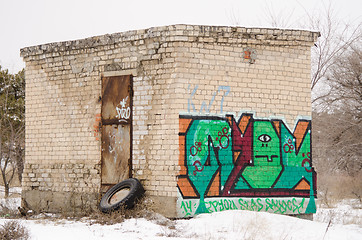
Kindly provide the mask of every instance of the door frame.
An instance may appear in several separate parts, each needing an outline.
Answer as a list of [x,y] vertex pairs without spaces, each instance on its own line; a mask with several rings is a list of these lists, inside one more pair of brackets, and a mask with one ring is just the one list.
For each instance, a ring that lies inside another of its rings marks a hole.
[[[113,74],[107,73],[109,74],[102,74],[101,77],[101,97],[100,95],[101,103],[101,114],[100,127],[99,131],[101,135],[101,157],[100,161],[101,165],[101,171],[100,175],[101,179],[101,192],[105,192],[111,187],[116,184],[113,184],[103,183],[102,175],[103,157],[102,144],[103,146],[102,138],[103,140],[102,131],[103,125],[109,125],[109,123],[105,124],[105,122],[103,119],[102,111],[103,101],[103,89],[104,87],[103,82],[103,78],[114,77],[118,77],[129,76],[130,80],[129,81],[129,87],[130,107],[131,111],[130,112],[129,122],[130,132],[130,138],[129,142],[130,150],[130,155],[128,161],[128,178],[132,178],[133,174],[132,172],[133,154],[133,98],[134,94],[133,87],[133,74],[128,71],[121,74],[119,73],[121,72],[112,72]],[[129,74],[126,73],[131,73]],[[123,124],[118,124],[121,125]]]

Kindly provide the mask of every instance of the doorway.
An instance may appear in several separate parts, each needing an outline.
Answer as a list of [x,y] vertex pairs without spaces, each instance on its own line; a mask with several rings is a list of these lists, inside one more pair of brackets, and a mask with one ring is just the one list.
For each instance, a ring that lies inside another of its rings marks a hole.
[[110,187],[132,176],[132,129],[133,83],[131,75],[122,76],[102,77],[102,101],[101,114],[102,118],[101,141],[101,191],[103,192],[107,191]]

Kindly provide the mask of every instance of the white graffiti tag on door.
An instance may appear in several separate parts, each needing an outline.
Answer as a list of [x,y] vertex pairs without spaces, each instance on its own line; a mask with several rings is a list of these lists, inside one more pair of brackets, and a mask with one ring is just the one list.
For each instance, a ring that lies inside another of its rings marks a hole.
[[129,119],[131,111],[129,105],[127,108],[126,106],[128,98],[128,96],[125,98],[119,103],[120,107],[117,106],[116,109],[117,113],[116,117],[120,119],[120,121],[123,120]]

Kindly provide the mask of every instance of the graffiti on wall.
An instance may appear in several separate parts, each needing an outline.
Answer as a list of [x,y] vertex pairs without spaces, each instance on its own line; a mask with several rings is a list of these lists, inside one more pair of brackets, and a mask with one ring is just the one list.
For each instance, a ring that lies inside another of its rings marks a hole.
[[[292,133],[281,119],[254,119],[253,114],[243,113],[237,122],[232,114],[224,117],[179,115],[179,145],[180,153],[179,157],[180,173],[178,177],[178,186],[180,197],[178,204],[180,214],[184,216],[215,211],[213,201],[224,203],[230,202],[229,206],[238,209],[243,209],[252,203],[245,205],[245,198],[255,199],[255,209],[267,211],[273,211],[278,208],[269,206],[274,202],[276,206],[285,205],[286,210],[276,210],[280,213],[315,213],[316,179],[316,174],[312,166],[311,143],[311,120],[299,119]],[[184,207],[190,199],[192,203],[191,212],[185,212]],[[297,209],[296,212],[288,208]],[[303,207],[292,207],[302,205]]]
[[[224,98],[228,95],[230,91],[230,87],[228,86],[219,86],[217,90],[213,92],[212,96],[209,102],[207,104],[204,100],[202,103],[199,112],[201,113],[203,112],[210,113],[211,107],[213,106],[216,96],[220,95],[220,91],[222,93],[221,97],[220,106],[220,113],[223,113],[223,108]],[[188,112],[196,112],[195,104],[193,103],[193,99],[197,91],[199,86],[197,85],[191,90],[189,84],[190,95],[188,99]]]
[[126,120],[130,118],[131,111],[129,106],[127,107],[126,108],[128,97],[128,96],[125,98],[121,100],[123,101],[120,101],[119,106],[116,107],[117,115],[115,116],[121,120]]
[[[236,197],[228,198],[217,198],[208,198],[203,202],[208,213],[219,212],[227,210],[243,210],[256,211],[260,212],[262,211],[280,214],[300,214],[305,213],[309,200],[308,198],[298,198],[294,197],[290,198],[234,198]],[[181,216],[186,217],[194,215],[200,202],[198,199],[187,199],[179,201],[179,209]]]

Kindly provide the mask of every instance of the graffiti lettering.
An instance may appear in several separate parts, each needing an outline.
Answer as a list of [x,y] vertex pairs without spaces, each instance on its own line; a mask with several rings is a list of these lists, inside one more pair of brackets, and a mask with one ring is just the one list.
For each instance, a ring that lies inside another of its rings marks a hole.
[[[196,85],[192,91],[188,100],[188,112],[191,112],[191,106],[194,113],[195,111],[195,106],[192,101],[192,99],[195,94],[197,89],[198,89],[198,85]],[[189,84],[188,89],[190,89],[190,85]]]
[[[222,96],[220,104],[220,113],[223,113],[223,108],[224,98],[228,95],[230,91],[230,87],[228,86],[219,86],[217,90],[213,93],[211,100],[210,100],[208,105],[207,105],[204,100],[201,105],[199,113],[200,112],[201,114],[204,110],[206,113],[210,113],[211,108],[214,102],[216,97],[219,93],[220,91],[224,91],[224,93]],[[191,90],[190,96],[188,99],[188,112],[191,112],[191,108],[192,108],[192,112],[196,112],[196,109],[194,104],[192,101],[195,94],[198,88],[198,85],[196,85],[192,91]],[[188,88],[190,91],[190,84]]]
[[129,119],[130,115],[131,112],[130,107],[126,107],[127,99],[128,101],[128,95],[126,98],[121,101],[120,100],[119,106],[120,104],[120,107],[116,107],[117,114],[116,117],[120,119]]
[[205,212],[219,212],[229,210],[238,210],[259,211],[257,212],[264,211],[273,213],[284,214],[300,214],[305,212],[308,200],[305,198],[213,198],[209,200],[208,199],[202,200],[195,199],[191,200],[184,200],[178,205],[181,212],[181,216],[184,217],[191,216],[195,215],[197,206],[201,204],[205,204]]
[[229,199],[219,199],[221,200],[211,201],[206,201],[206,207],[208,204],[207,210],[208,208],[209,212],[218,212],[226,210],[238,210],[238,208],[233,200]]
[[268,199],[265,199],[266,206],[266,211],[271,210],[268,212],[280,213],[282,214],[288,212],[296,213],[300,214],[304,204],[305,200],[303,197],[303,199],[299,204],[294,197],[292,200],[284,200],[272,199],[266,198]]
[[[225,208],[230,208],[232,202],[220,202],[220,200],[204,201],[209,197],[220,197],[243,198],[235,203],[242,209],[257,211],[269,211],[284,214],[314,213],[316,210],[314,198],[316,194],[316,175],[312,166],[311,149],[311,120],[300,119],[297,123],[293,132],[289,130],[283,120],[273,119],[269,120],[263,119],[254,119],[253,114],[243,113],[237,122],[232,114],[224,117],[200,116],[180,116],[180,125],[184,129],[180,133],[180,152],[182,168],[187,170],[182,172],[179,179],[183,180],[177,185],[183,199],[199,197],[198,205],[193,214],[215,211],[221,211]],[[296,203],[289,197],[309,198],[308,206],[304,207],[304,201]],[[265,200],[262,205],[259,199],[248,200],[244,197],[260,197]],[[277,198],[270,199],[274,196],[290,198],[287,200],[281,200]]]
[[183,201],[181,207],[185,214],[185,217],[189,216],[190,214],[191,216],[192,210],[192,202],[190,201]]
[[240,198],[238,201],[240,205],[240,209],[242,210],[257,211],[261,211],[264,207],[263,203],[262,205],[262,200],[260,198],[256,199],[246,200]]

